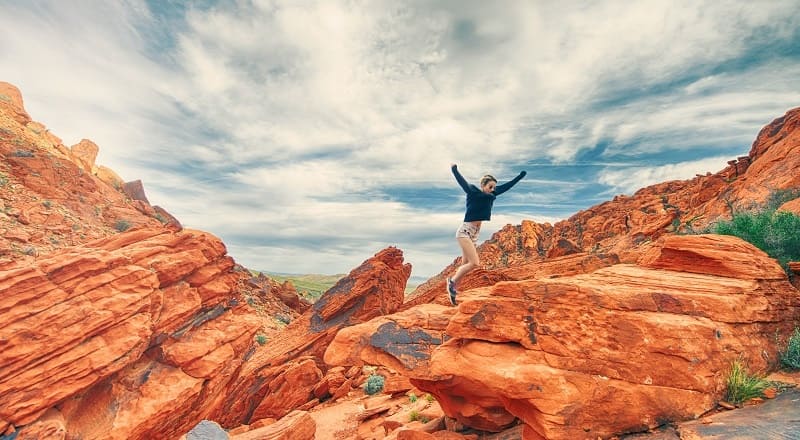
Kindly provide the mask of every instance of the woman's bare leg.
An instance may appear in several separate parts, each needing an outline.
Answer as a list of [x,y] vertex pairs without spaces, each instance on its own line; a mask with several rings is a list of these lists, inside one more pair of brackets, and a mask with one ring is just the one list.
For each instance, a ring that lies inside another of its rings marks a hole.
[[480,264],[478,253],[474,243],[471,239],[464,237],[459,237],[457,240],[463,252],[462,260],[462,264],[451,278],[454,284],[456,283],[465,275]]

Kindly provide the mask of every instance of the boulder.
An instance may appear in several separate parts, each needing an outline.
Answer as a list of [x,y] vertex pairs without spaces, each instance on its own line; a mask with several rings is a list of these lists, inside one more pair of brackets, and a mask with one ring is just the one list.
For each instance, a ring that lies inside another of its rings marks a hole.
[[386,365],[411,378],[411,383],[435,396],[446,414],[473,428],[498,432],[521,420],[532,438],[562,439],[595,438],[656,427],[665,421],[693,419],[713,408],[724,390],[726,375],[732,361],[741,357],[753,371],[764,371],[777,366],[775,334],[789,335],[800,310],[800,293],[789,284],[780,266],[758,249],[736,237],[709,235],[701,236],[668,236],[652,245],[639,264],[619,264],[578,275],[504,282],[465,292],[457,309],[425,304],[340,331],[325,354],[325,361],[333,365],[348,365],[359,362]]

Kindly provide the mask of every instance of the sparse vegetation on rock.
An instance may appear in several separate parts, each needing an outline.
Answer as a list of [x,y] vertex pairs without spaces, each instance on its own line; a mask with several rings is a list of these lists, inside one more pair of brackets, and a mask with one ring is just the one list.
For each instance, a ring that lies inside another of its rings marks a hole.
[[778,211],[771,209],[766,209],[761,211],[736,213],[731,220],[717,223],[713,231],[718,234],[736,236],[751,243],[777,260],[788,271],[788,261],[800,261],[800,216],[790,212]]
[[781,364],[786,368],[793,370],[800,370],[800,328],[795,328],[795,329],[791,336],[789,337],[786,348],[780,355]]
[[383,376],[376,374],[371,374],[368,378],[364,386],[364,392],[369,395],[373,395],[383,390],[385,379]]
[[131,226],[130,222],[126,220],[117,220],[114,227],[118,232],[123,232],[129,229]]
[[762,397],[764,390],[769,387],[770,383],[761,375],[749,373],[744,362],[737,358],[731,365],[727,380],[726,396],[726,400],[731,403],[737,405],[755,397]]

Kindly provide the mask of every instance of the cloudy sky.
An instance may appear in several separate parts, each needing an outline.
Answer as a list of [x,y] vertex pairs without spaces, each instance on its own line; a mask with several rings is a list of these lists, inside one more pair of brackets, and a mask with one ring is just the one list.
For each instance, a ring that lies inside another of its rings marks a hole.
[[483,226],[482,241],[506,224],[518,224],[524,219],[553,222],[603,201],[653,183],[721,170],[728,160],[747,153],[759,129],[800,103],[800,12],[795,1],[624,1],[402,1],[284,1],[4,0],[0,2],[0,79],[20,87],[28,113],[71,146],[86,137],[100,145],[97,163],[111,167],[125,180],[143,180],[150,203],[162,206],[189,227],[209,231],[222,238],[236,261],[252,269],[294,273],[345,273],[388,245],[400,246],[418,278],[436,274],[460,254],[453,235],[463,216],[464,195],[449,171],[452,162],[473,182],[489,171],[503,183],[524,169],[529,176],[497,201],[491,222]]

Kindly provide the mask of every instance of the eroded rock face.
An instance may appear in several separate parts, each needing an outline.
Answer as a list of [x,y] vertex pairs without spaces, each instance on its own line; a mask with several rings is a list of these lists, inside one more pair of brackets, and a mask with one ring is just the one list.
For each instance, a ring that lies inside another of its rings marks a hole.
[[304,411],[293,411],[275,423],[267,426],[254,429],[231,437],[231,440],[314,440],[316,432],[316,423],[310,415]]
[[262,321],[234,294],[242,275],[233,271],[233,262],[219,238],[193,229],[174,233],[159,227],[132,231],[39,257],[33,262],[20,261],[0,274],[0,366],[0,432],[10,425],[21,426],[33,422],[48,411],[58,411],[70,436],[88,439],[119,439],[150,438],[187,432],[203,412],[210,412],[214,406],[213,397],[223,392],[241,363]]
[[111,169],[94,164],[99,147],[87,138],[68,148],[42,124],[31,120],[23,108],[22,96],[14,86],[0,81],[0,208],[0,266],[15,260],[28,259],[59,249],[82,244],[135,227],[156,227],[167,223],[171,229],[180,229],[180,223],[162,209],[158,211],[145,200],[129,198],[122,191],[122,180]]
[[99,147],[93,142],[87,139],[82,139],[79,143],[70,147],[70,152],[72,153],[72,157],[75,163],[85,172],[92,174],[95,167],[95,161],[99,151]]
[[[277,340],[272,340],[257,350],[244,363],[235,384],[227,394],[221,397],[222,403],[209,418],[227,427],[233,427],[263,418],[280,418],[302,405],[320,401],[314,393],[328,369],[322,359],[324,352],[338,331],[345,327],[364,322],[381,315],[395,312],[402,301],[406,284],[411,272],[411,265],[403,262],[403,255],[400,249],[390,247],[379,252],[352,271],[324,294],[310,309],[286,326]],[[350,389],[350,381],[341,384]],[[337,390],[328,390],[331,395]]]
[[742,355],[753,371],[770,369],[777,364],[775,334],[789,335],[800,310],[800,294],[788,282],[780,266],[761,251],[735,237],[710,235],[692,236],[673,235],[653,244],[642,257],[640,264],[618,264],[581,275],[503,282],[465,292],[457,309],[432,304],[420,306],[340,331],[324,357],[331,365],[348,365],[361,362],[385,365],[408,375],[416,386],[435,395],[447,415],[475,428],[498,431],[521,419],[530,438],[563,439],[594,438],[655,427],[664,421],[694,418],[712,408],[724,389],[725,375],[732,361]]

